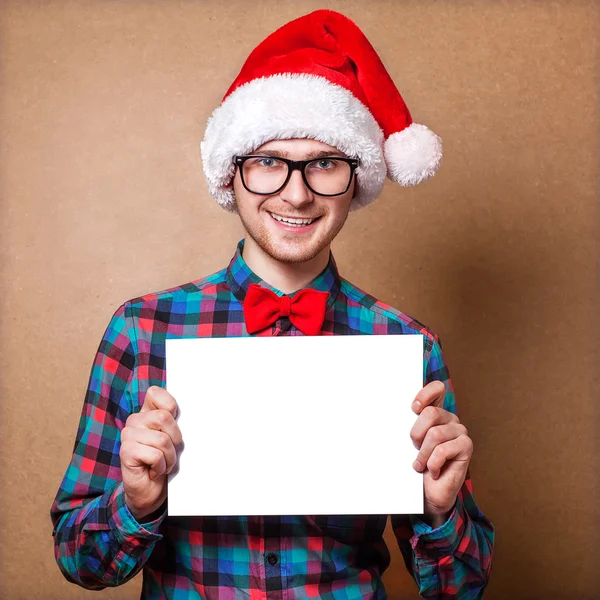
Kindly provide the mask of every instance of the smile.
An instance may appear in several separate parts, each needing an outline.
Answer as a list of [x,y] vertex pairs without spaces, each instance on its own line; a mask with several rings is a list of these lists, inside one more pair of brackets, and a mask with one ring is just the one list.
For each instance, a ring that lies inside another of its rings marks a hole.
[[309,225],[321,217],[304,219],[283,217],[279,215],[269,212],[272,218],[278,221],[287,225],[295,226],[300,227]]

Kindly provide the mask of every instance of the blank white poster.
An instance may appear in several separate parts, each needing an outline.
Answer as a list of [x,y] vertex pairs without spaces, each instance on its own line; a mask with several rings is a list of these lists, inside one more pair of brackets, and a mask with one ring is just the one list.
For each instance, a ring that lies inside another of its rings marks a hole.
[[300,336],[166,339],[166,389],[176,400],[180,409],[177,419],[183,438],[183,448],[178,451],[178,466],[168,477],[168,515],[176,516],[368,514],[423,514],[423,475],[411,467],[418,453],[409,435],[417,417],[410,405],[423,385],[423,335],[405,335]]

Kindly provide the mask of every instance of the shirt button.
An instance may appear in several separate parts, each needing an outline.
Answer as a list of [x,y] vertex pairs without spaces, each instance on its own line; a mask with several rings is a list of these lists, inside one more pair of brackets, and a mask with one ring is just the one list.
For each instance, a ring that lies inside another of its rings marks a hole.
[[274,553],[270,553],[267,557],[269,564],[274,565],[277,563],[277,557]]

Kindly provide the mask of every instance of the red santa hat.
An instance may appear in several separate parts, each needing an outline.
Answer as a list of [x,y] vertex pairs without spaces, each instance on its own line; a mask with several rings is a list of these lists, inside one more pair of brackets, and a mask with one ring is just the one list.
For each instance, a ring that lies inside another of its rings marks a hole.
[[344,15],[330,10],[318,10],[287,23],[271,34],[252,51],[238,75],[209,119],[201,148],[202,162],[210,193],[223,208],[237,213],[232,181],[235,171],[233,156],[251,153],[263,144],[274,139],[311,138],[335,147],[350,157],[359,158],[360,164],[356,171],[356,193],[349,210],[354,210],[372,202],[381,192],[386,176],[403,186],[415,185],[433,175],[439,166],[442,154],[441,139],[424,125],[414,123],[407,107],[376,51],[356,24]]

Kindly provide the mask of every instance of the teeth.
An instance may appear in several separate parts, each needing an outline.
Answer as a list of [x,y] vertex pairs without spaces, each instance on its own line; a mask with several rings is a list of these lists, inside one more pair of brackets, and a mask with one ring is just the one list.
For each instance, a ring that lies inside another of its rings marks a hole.
[[311,224],[315,219],[295,219],[285,218],[280,216],[273,213],[270,213],[274,219],[284,223],[298,226]]

